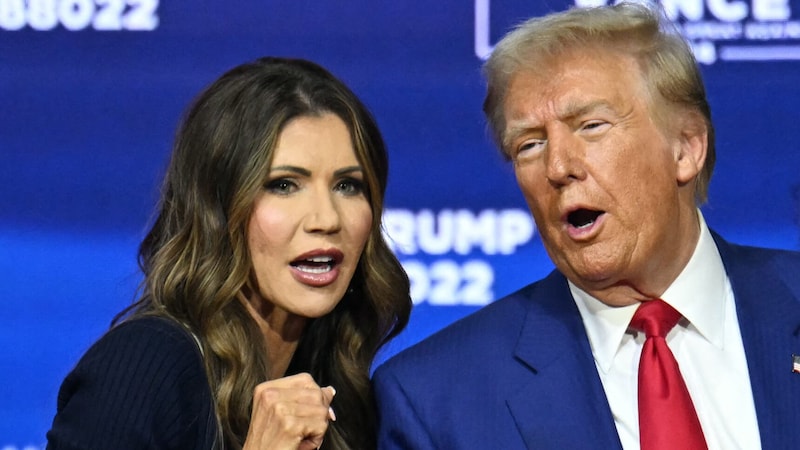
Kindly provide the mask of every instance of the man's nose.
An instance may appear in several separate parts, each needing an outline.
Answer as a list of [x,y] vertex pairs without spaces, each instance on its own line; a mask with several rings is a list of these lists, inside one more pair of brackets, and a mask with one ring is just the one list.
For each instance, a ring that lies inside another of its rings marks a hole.
[[548,181],[555,186],[560,186],[568,184],[573,181],[584,179],[586,175],[583,158],[583,149],[581,141],[572,134],[570,130],[562,129],[558,130],[553,130],[548,133],[547,146],[545,152],[546,176]]

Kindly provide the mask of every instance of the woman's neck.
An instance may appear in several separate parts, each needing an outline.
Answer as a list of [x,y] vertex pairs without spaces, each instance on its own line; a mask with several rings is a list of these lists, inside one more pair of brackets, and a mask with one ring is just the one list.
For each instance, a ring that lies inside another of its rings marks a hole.
[[269,379],[276,379],[284,376],[287,370],[305,329],[308,319],[290,313],[265,300],[259,294],[251,294],[243,299],[248,311],[255,320],[264,339],[264,343],[267,351],[267,358],[269,370]]

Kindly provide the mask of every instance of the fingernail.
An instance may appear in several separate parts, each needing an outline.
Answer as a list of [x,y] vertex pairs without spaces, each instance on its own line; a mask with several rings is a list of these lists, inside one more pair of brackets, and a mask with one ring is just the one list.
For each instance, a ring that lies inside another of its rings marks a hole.
[[332,396],[335,396],[336,394],[336,389],[332,386],[328,386],[328,390],[329,388],[332,393]]
[[329,407],[328,412],[328,416],[330,419],[330,420],[335,422],[336,420],[336,416],[332,407]]

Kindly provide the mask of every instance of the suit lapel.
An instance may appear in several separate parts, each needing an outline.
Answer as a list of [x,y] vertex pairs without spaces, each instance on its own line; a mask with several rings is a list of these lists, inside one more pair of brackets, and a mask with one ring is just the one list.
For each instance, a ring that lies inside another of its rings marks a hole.
[[[763,448],[794,448],[800,440],[800,373],[792,373],[792,354],[800,355],[800,288],[797,284],[791,286],[781,276],[781,269],[775,261],[776,253],[729,245],[716,235],[715,237],[733,288],[740,327],[747,360],[762,444]],[[794,273],[790,277],[799,277],[800,273]]]
[[[526,293],[529,297],[527,315],[515,351],[515,358],[530,371],[530,376],[520,382],[518,391],[507,400],[508,407],[528,448],[621,448],[612,416],[594,362],[586,333],[564,277],[555,272]],[[800,273],[781,273],[781,264],[776,262],[776,253],[731,245],[713,234],[733,287],[763,448],[793,448],[800,440],[800,374],[792,372],[792,354],[800,355],[800,283],[786,281],[800,279]],[[788,270],[798,271],[797,260]]]
[[515,350],[515,357],[530,370],[531,375],[506,402],[528,448],[621,448],[614,423],[592,355],[590,345],[579,313],[569,292],[566,278],[554,272],[529,292],[527,316]]

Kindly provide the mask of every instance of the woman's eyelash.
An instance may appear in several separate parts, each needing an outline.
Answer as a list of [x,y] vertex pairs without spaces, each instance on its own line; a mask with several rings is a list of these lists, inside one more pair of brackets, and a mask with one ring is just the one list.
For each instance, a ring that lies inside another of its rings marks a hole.
[[348,194],[359,194],[364,192],[365,186],[364,181],[353,178],[347,178],[339,181],[336,185],[336,190],[343,191]]
[[280,178],[268,181],[265,185],[265,189],[272,192],[281,193],[287,193],[292,191],[297,188],[297,184],[293,180],[285,178]]

